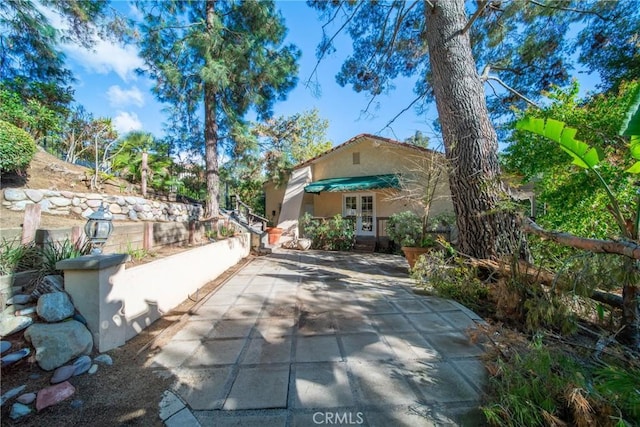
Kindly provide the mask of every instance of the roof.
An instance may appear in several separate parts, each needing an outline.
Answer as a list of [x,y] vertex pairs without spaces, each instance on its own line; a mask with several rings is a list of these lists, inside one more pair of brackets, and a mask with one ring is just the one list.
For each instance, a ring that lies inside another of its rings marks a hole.
[[325,179],[313,182],[304,188],[304,192],[317,194],[323,192],[341,192],[352,191],[371,190],[389,188],[400,188],[399,176],[395,174],[386,174],[384,175],[378,175],[354,177],[346,177]]
[[351,138],[345,142],[334,147],[308,160],[298,164],[292,169],[298,169],[309,165],[316,162],[319,159],[333,153],[355,144],[365,139],[371,139],[382,143],[427,153],[435,151],[410,144],[374,135],[364,133]]

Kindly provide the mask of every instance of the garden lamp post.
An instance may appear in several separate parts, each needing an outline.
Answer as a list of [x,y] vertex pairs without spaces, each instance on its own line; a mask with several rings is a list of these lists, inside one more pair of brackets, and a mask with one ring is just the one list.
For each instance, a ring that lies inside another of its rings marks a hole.
[[97,211],[90,215],[84,229],[86,235],[93,248],[91,254],[94,255],[102,254],[102,248],[113,231],[112,217],[111,213],[106,210],[102,204],[101,204]]

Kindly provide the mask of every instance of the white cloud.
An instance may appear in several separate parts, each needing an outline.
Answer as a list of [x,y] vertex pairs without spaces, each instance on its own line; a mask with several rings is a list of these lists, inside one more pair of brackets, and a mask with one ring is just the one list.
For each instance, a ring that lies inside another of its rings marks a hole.
[[107,95],[110,105],[116,107],[123,107],[129,105],[135,105],[141,108],[144,104],[143,93],[135,85],[129,89],[123,89],[118,85],[112,85],[107,91]]
[[96,44],[91,50],[86,49],[78,45],[68,44],[63,45],[63,49],[68,57],[72,58],[89,72],[94,72],[100,74],[107,74],[113,71],[124,81],[129,81],[136,78],[135,69],[144,67],[144,62],[138,55],[136,47],[132,45],[121,46],[108,41],[100,40]]
[[[124,81],[128,81],[136,78],[135,69],[144,67],[144,62],[138,55],[137,48],[133,45],[127,45],[123,46],[111,41],[100,39],[94,28],[94,36],[95,44],[92,48],[88,49],[73,43],[65,43],[61,44],[61,48],[66,55],[76,61],[89,72],[95,72],[101,74],[107,74],[113,71]],[[36,2],[39,9],[54,27],[64,31],[69,28],[68,23],[62,19],[60,15],[54,11]]]
[[113,127],[115,128],[119,135],[123,135],[134,130],[138,130],[142,129],[142,124],[138,117],[136,113],[125,112],[123,111],[118,111],[116,116],[112,119]]

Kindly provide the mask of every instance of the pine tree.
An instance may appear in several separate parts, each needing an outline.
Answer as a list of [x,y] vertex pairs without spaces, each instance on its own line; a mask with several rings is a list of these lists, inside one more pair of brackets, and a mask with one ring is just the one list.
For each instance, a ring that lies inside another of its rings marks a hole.
[[[239,151],[234,145],[242,140],[233,136],[246,133],[245,116],[250,109],[255,110],[259,119],[269,118],[274,101],[283,99],[296,82],[298,50],[294,45],[283,46],[286,29],[273,1],[230,1],[214,0],[187,2],[175,0],[171,1],[138,2],[138,8],[145,14],[140,29],[141,55],[145,60],[150,77],[156,81],[154,91],[159,100],[171,105],[175,121],[182,121],[185,129],[198,129],[200,138],[193,138],[205,160],[207,195],[205,214],[210,217],[218,215],[219,173],[218,157],[222,150],[232,153]],[[199,123],[204,109],[204,123]]]

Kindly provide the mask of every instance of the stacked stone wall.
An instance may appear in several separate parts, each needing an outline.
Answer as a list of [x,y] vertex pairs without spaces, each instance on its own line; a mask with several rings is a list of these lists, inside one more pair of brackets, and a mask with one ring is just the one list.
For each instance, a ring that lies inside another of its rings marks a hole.
[[112,195],[93,193],[79,193],[67,191],[61,191],[30,189],[15,189],[9,188],[4,190],[2,205],[10,210],[23,212],[28,204],[37,204],[41,206],[41,211],[46,214],[59,215],[80,215],[86,219],[103,204],[109,208],[114,220],[147,221],[159,221],[186,222],[190,220],[200,218],[202,214],[202,206],[197,204],[187,204],[144,199],[140,197]]

